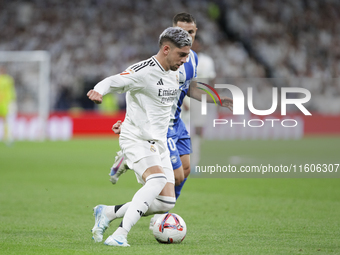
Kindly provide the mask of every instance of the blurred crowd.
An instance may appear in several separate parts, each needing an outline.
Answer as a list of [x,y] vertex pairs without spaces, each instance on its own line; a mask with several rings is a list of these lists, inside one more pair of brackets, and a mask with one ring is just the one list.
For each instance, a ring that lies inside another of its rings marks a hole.
[[[228,12],[227,17],[227,24],[238,36],[244,42],[248,42],[263,59],[273,71],[272,77],[284,79],[284,86],[290,85],[295,87],[300,86],[309,90],[312,94],[311,109],[327,113],[340,113],[340,82],[339,78],[340,68],[340,1],[334,0],[262,0],[258,1],[252,0],[232,0],[226,2]],[[239,75],[245,77],[260,77],[260,72],[254,73],[248,72],[249,60],[245,57],[240,58],[233,49],[229,48],[230,52],[226,59],[230,61],[235,71],[232,75]],[[245,68],[239,68],[241,64]],[[233,52],[235,56],[233,61]]]
[[[282,86],[302,86],[311,91],[313,100],[309,106],[311,110],[329,113],[340,113],[340,85],[337,79],[340,72],[340,2],[335,0],[227,0],[223,1],[193,0],[184,1],[174,0],[170,1],[152,0],[129,1],[111,0],[80,0],[76,1],[56,0],[5,0],[0,2],[0,51],[19,51],[47,50],[51,55],[51,110],[67,110],[74,107],[89,108],[93,107],[85,98],[86,91],[104,77],[121,72],[131,64],[149,57],[157,52],[158,48],[157,42],[159,34],[167,27],[172,25],[172,17],[178,12],[188,12],[194,15],[197,21],[198,33],[205,44],[204,51],[214,59],[218,81],[226,77],[241,78],[272,78],[284,81]],[[258,97],[268,97],[271,85],[254,85]],[[117,98],[118,105],[124,105],[123,98]]]

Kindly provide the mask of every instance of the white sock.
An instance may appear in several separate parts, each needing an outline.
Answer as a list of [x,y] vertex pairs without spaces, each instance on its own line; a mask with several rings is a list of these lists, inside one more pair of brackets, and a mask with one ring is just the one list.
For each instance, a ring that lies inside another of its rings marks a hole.
[[132,202],[128,202],[124,204],[119,207],[117,206],[115,206],[115,211],[116,209],[115,213],[117,218],[121,218],[124,217],[125,214],[131,203]]
[[127,237],[128,231],[125,229],[121,227],[116,228],[118,229],[112,234],[115,235],[123,235],[126,239]]
[[150,206],[148,210],[145,214],[145,216],[154,214],[159,213],[164,213],[169,211],[174,207],[176,202],[176,198],[174,197],[164,196],[158,195]]
[[[153,202],[152,202],[144,216],[147,216],[159,213],[159,215],[166,212],[170,211],[175,205],[176,201],[175,197],[164,196],[158,195]],[[123,218],[127,210],[131,203],[132,202],[128,202],[126,203],[121,205],[111,206],[107,206],[105,212],[105,214],[108,218],[111,221],[117,218]]]
[[125,214],[131,202],[127,202],[127,203],[121,205],[109,206],[106,207],[105,212],[104,212],[108,219],[111,221],[117,218],[122,218]]
[[126,211],[122,221],[120,227],[124,228],[128,233],[133,225],[140,219],[142,215],[146,213],[150,205],[163,189],[167,181],[166,176],[162,173],[157,174],[152,174],[147,177],[145,185],[137,191],[132,200]]

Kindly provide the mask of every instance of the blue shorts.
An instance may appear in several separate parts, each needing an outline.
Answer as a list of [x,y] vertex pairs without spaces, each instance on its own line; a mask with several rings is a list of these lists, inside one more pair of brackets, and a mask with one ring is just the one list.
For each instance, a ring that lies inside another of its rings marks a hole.
[[169,127],[167,135],[167,143],[170,154],[171,163],[174,170],[178,168],[182,165],[180,158],[180,156],[188,154],[192,153],[191,152],[191,142],[189,134],[186,128],[184,123],[180,118],[177,123],[173,127]]

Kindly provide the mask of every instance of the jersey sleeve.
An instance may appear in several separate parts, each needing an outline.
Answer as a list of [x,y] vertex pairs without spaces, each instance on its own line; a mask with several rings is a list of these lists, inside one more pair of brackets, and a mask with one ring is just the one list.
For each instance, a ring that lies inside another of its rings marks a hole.
[[136,72],[133,70],[128,68],[123,72],[119,74],[108,77],[103,80],[97,84],[94,88],[94,90],[102,95],[105,95],[112,92],[120,93],[124,93],[128,91],[134,91],[145,88],[145,84],[143,81],[143,72]]

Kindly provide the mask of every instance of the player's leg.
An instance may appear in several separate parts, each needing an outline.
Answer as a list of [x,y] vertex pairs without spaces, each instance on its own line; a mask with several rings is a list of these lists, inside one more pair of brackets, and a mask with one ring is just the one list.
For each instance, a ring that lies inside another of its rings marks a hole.
[[176,143],[178,151],[178,152],[180,155],[180,160],[182,165],[184,176],[184,177],[183,181],[179,184],[175,186],[175,188],[176,200],[180,196],[182,189],[190,173],[190,156],[191,148],[190,143],[190,138],[184,138],[182,139],[178,139],[177,143]]
[[[143,216],[147,216],[158,213],[162,213],[167,212],[174,207],[175,203],[175,197],[174,188],[174,184],[170,182],[167,182],[164,188],[151,204],[148,210]],[[109,205],[97,205],[94,209],[95,215],[100,215],[103,217],[103,221],[109,222],[106,224],[106,228],[110,222],[118,218],[123,218],[127,210],[131,203],[131,202],[124,203],[126,204],[107,206]],[[104,213],[101,215],[101,210]]]
[[[174,176],[170,160],[168,155],[162,157],[162,164],[165,175],[168,181],[160,193],[153,201],[150,205],[146,213],[144,214],[145,216],[150,215],[157,213],[162,213],[167,212],[173,208],[176,202],[174,190]],[[112,220],[123,217],[126,213],[131,205],[131,201],[127,203],[113,206],[99,205],[94,208],[96,218],[96,222],[93,231],[93,237],[96,242],[101,241],[104,232],[107,227]],[[137,164],[135,168],[140,168]],[[140,183],[144,181],[139,180]]]
[[[139,219],[142,214],[146,212],[148,207],[159,194],[167,182],[166,177],[162,169],[161,151],[166,151],[166,145],[157,143],[156,144],[146,141],[132,139],[120,136],[120,146],[124,152],[124,157],[130,169],[134,169],[140,183],[145,184],[142,188],[138,190],[130,203],[125,205],[114,207],[115,214],[124,214],[124,217],[118,232],[122,232],[124,239],[131,228]],[[95,241],[101,241],[104,232],[109,222],[116,217],[112,212],[112,207],[107,209],[111,209],[111,218],[107,218],[110,213],[106,214],[107,208],[95,210],[95,225],[92,231]],[[113,245],[119,245],[120,240]],[[135,213],[139,215],[137,217],[132,215]],[[128,242],[123,242],[123,246]],[[101,223],[102,218],[104,223]]]
[[[144,186],[137,191],[129,205],[128,205],[122,221],[120,225],[116,231],[110,236],[106,239],[105,244],[109,245],[118,246],[123,246],[127,245],[126,237],[128,233],[132,227],[148,210],[150,206],[163,189],[167,182],[166,176],[163,170],[161,156],[158,154],[153,154],[152,156],[148,155],[149,156],[143,158],[136,161],[132,164],[128,163],[129,167],[131,165],[135,172],[137,176],[142,177],[142,181],[145,183]],[[160,148],[159,148],[154,150],[159,152]],[[146,151],[143,147],[141,151]],[[122,240],[126,240],[123,243]],[[154,145],[150,145],[153,146],[158,146]]]
[[172,166],[168,157],[162,160],[164,172],[167,178],[167,182],[165,186],[160,193],[155,199],[149,208],[145,215],[151,215],[157,213],[164,213],[170,211],[175,205],[176,201],[174,187],[174,181],[175,183],[174,177],[174,173],[172,169]]
[[[109,225],[110,222],[117,218],[123,217],[125,213],[131,202],[120,205],[110,206],[102,205],[98,205],[93,208],[95,219],[95,223],[93,229],[92,227],[93,238],[95,242],[101,242],[103,238],[103,234]],[[114,185],[118,180],[119,176],[124,173],[129,169],[127,165],[122,151],[118,151],[116,156],[114,164],[111,168],[110,174],[110,180]]]
[[[190,172],[190,159],[189,155],[191,151],[190,142],[190,137],[185,127],[184,123],[180,120],[177,126],[171,129],[169,128],[167,136],[167,143],[170,154],[171,163],[175,178],[175,195],[176,201],[179,196],[186,179]],[[154,215],[150,221],[150,230],[154,224],[154,223],[159,215]],[[186,174],[184,171],[185,168]]]
[[[142,159],[131,166],[138,175],[143,177],[142,181],[146,183],[135,195],[131,202],[117,206],[106,206],[104,210],[106,219],[106,221],[109,222],[116,218],[122,217],[124,215],[121,225],[104,243],[108,245],[120,245],[119,242],[127,245],[126,238],[128,232],[131,228],[139,219],[143,214],[148,215],[156,213],[163,213],[171,210],[174,206],[176,201],[174,191],[174,175],[168,152],[164,145],[160,164],[162,167],[157,166],[165,172],[164,177],[166,177],[165,181],[167,182],[162,189],[158,190],[157,194],[152,197],[150,195],[154,193],[150,190],[157,186],[156,180],[158,183],[160,177],[161,179],[160,172],[153,168],[148,168],[143,174],[135,169],[145,169],[147,165],[153,165],[157,160],[152,157],[147,157]],[[150,180],[152,176],[155,180],[154,181]],[[139,198],[143,197],[143,199]]]
[[183,168],[181,165],[180,167],[174,170],[173,169],[175,180],[175,186],[178,186],[179,185],[183,182],[184,178],[184,173]]
[[[148,209],[144,216],[155,215],[155,220],[150,220],[151,227],[160,214],[170,211],[175,205],[176,201],[174,190],[174,184],[168,181],[167,183],[162,191],[155,199],[151,204]],[[100,222],[106,222],[105,229],[107,228],[110,222],[118,218],[123,218],[127,210],[131,203],[129,202],[121,205],[108,206],[104,205],[99,205],[94,208],[95,213],[103,211],[103,214],[98,214],[104,219]]]
[[182,164],[178,150],[176,144],[177,140],[176,136],[172,136],[167,138],[167,144],[170,154],[170,158],[174,174],[175,180],[175,186],[179,185],[184,179],[184,174]]
[[184,176],[184,178],[181,183],[180,183],[175,186],[175,190],[176,200],[180,196],[182,189],[190,173],[190,158],[189,154],[185,154],[187,155],[181,155],[180,158],[182,163],[182,167]]
[[111,221],[112,221],[118,218],[122,218],[125,214],[125,213],[131,202],[127,202],[127,203],[120,205],[109,206],[105,205],[97,205],[97,206],[93,208],[95,219],[95,223],[93,229],[92,227],[93,238],[95,242],[101,242],[103,238],[103,235],[105,231],[108,227]]
[[145,216],[147,216],[155,214],[160,214],[165,213],[169,211],[175,206],[176,200],[174,190],[174,184],[168,182],[165,186],[161,193],[158,195],[150,206],[148,210],[145,214]]
[[[168,154],[166,153],[162,155],[162,171],[163,171],[167,181],[163,188],[160,192],[150,204],[147,211],[146,211],[142,214],[146,216],[151,215],[157,213],[163,213],[167,212],[172,209],[175,205],[176,202],[174,188],[174,175]],[[128,210],[130,210],[131,204],[129,208]]]
[[185,180],[190,174],[190,155],[188,154],[183,154],[185,155],[181,155],[180,158],[182,163],[184,175]]
[[150,223],[149,228],[152,229],[154,224],[159,216],[163,213],[169,212],[175,205],[176,201],[175,193],[174,188],[174,171],[172,170],[172,166],[170,162],[170,161],[167,162],[168,166],[163,168],[167,177],[168,182],[160,194],[156,198],[152,204],[150,205],[149,209],[145,215],[150,215],[154,214],[154,216],[150,219]]

